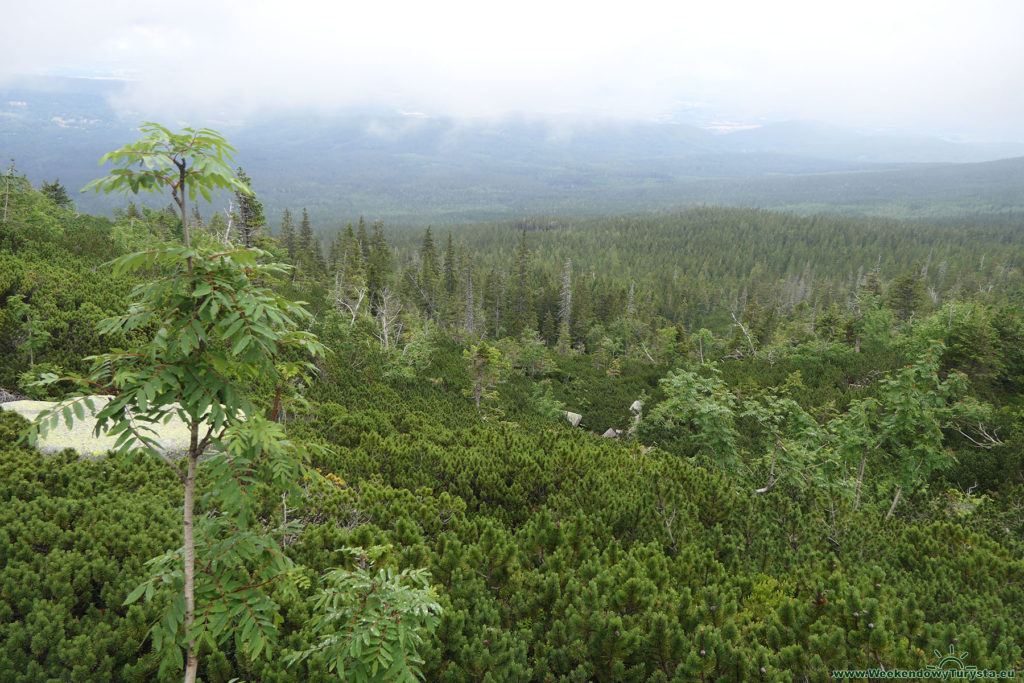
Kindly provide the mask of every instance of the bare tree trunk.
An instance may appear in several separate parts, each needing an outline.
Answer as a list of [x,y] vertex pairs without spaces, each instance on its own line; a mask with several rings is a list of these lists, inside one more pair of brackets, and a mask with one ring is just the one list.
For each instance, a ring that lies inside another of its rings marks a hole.
[[735,315],[735,313],[731,313],[732,317],[735,323],[740,329],[747,341],[751,352],[751,356],[756,357],[756,351],[754,345],[746,327],[742,323]]
[[464,325],[466,332],[471,335],[475,334],[476,329],[475,316],[475,301],[473,285],[473,275],[471,269],[467,269],[465,318]]
[[[234,228],[233,225],[234,218],[233,203],[229,198],[229,204],[227,209],[225,209],[226,221],[226,228],[224,234],[218,238],[225,247],[231,246],[231,235]],[[243,245],[248,248],[248,243]]]
[[381,293],[376,318],[381,331],[375,334],[385,349],[389,349],[392,340],[397,341],[401,333],[403,325],[399,321],[399,317],[402,311],[402,305],[387,287]]
[[897,486],[896,492],[893,501],[889,510],[885,518],[887,520],[891,518],[898,503],[902,492],[902,486]]
[[333,300],[339,307],[343,306],[347,309],[350,315],[350,327],[354,326],[356,320],[362,303],[367,294],[368,290],[366,285],[361,286],[357,283],[345,283],[340,273],[336,273],[335,278],[335,284],[332,294]]
[[198,440],[199,422],[195,420],[191,424],[190,446],[188,454],[188,465],[185,483],[183,522],[184,538],[184,586],[185,610],[184,627],[187,644],[187,655],[184,679],[185,683],[195,683],[198,666],[195,635],[192,633],[195,619],[195,567],[196,563],[195,550],[194,518],[195,487],[198,464]]
[[776,481],[774,472],[775,472],[776,459],[779,448],[782,445],[777,437],[775,447],[774,449],[770,466],[769,479],[768,483],[765,487],[754,490],[755,495],[763,494],[768,492],[774,488]]

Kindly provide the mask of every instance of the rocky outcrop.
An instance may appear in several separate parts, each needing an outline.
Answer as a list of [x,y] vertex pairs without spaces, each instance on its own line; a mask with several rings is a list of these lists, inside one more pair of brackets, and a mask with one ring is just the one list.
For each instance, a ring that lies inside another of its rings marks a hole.
[[0,386],[0,404],[7,403],[15,401],[27,400],[28,397],[13,393],[8,391]]
[[[70,430],[62,419],[55,427],[37,441],[36,447],[41,452],[49,454],[71,449],[84,456],[93,458],[103,456],[114,447],[116,439],[110,436],[95,434],[96,420],[93,413],[86,409],[85,418],[73,420]],[[188,451],[190,433],[184,422],[174,415],[166,423],[155,426],[160,452],[171,457],[180,457]],[[16,412],[31,422],[35,421],[41,411],[53,408],[59,404],[55,402],[43,401],[18,400],[0,403],[0,409]],[[94,400],[98,412],[107,399],[96,396]]]
[[638,399],[631,404],[630,407],[633,417],[631,425],[627,431],[627,437],[631,439],[635,437],[636,431],[642,419],[642,414],[643,402]]

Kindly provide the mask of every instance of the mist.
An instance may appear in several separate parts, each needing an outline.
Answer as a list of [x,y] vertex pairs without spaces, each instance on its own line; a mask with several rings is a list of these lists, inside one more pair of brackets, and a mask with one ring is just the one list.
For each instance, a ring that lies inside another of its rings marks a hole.
[[774,120],[815,120],[868,129],[942,136],[973,141],[1024,141],[1024,91],[1007,85],[1024,80],[1023,4],[1016,2],[862,2],[855,5],[814,2],[667,3],[644,0],[609,9],[582,2],[523,2],[504,4],[452,1],[437,3],[388,2],[353,6],[304,1],[289,4],[182,0],[173,9],[118,0],[95,6],[70,1],[8,8],[0,33],[5,50],[0,83],[30,74],[125,78],[131,84],[113,104],[124,113],[195,120],[235,120],[300,110],[327,114],[365,106],[467,119],[496,119],[512,115],[562,120],[678,120],[705,125],[751,125]]

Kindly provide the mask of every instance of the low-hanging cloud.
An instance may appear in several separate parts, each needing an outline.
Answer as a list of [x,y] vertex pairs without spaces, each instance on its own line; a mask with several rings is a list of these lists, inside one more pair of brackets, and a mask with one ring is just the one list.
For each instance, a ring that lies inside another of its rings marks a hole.
[[797,118],[967,136],[1024,139],[1024,94],[1015,86],[1024,76],[1024,44],[1017,34],[1024,21],[1024,4],[1014,0],[926,1],[672,3],[646,0],[606,7],[588,1],[483,3],[477,1],[349,3],[180,1],[172,9],[116,0],[97,6],[68,1],[7,9],[0,36],[5,47],[0,79],[27,73],[121,76],[134,81],[118,105],[144,114],[235,119],[273,110],[311,108],[322,111],[372,106],[465,117],[499,117],[510,114],[587,118],[655,118],[669,115],[694,102],[709,103],[714,111],[743,120]]

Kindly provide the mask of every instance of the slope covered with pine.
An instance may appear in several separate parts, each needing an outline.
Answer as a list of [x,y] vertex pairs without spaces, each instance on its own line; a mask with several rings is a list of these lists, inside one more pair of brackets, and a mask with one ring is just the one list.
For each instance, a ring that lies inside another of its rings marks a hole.
[[[1024,478],[1024,316],[1021,309],[1021,234],[1016,219],[983,218],[968,224],[897,224],[707,208],[677,215],[530,223],[408,234],[358,222],[323,243],[297,206],[292,227],[255,241],[296,269],[272,286],[293,299],[309,301],[317,335],[330,350],[308,387],[277,414],[292,438],[322,444],[301,496],[265,496],[259,519],[270,530],[286,517],[301,530],[276,539],[310,582],[299,596],[278,592],[282,650],[309,648],[312,585],[325,570],[368,562],[378,568],[427,569],[443,614],[421,650],[426,681],[673,681],[828,680],[833,669],[924,668],[952,646],[980,669],[1013,670],[1024,668]],[[175,524],[181,504],[161,463],[127,455],[86,462],[70,452],[46,458],[16,442],[24,421],[4,412],[0,426],[0,678],[13,681],[154,679],[158,664],[148,629],[164,615],[158,602],[123,605],[153,556],[182,542]],[[127,207],[112,220],[76,215],[53,190],[44,194],[17,178],[9,186],[0,250],[0,386],[45,399],[27,380],[40,372],[82,369],[86,357],[127,343],[94,333],[97,320],[118,313],[137,276],[115,276],[103,262],[176,235],[172,215]],[[317,654],[297,664],[204,647],[200,675],[204,680],[337,680]],[[267,408],[274,403],[273,388],[256,381],[246,388]],[[238,240],[217,217],[194,228]],[[584,415],[580,429],[569,426],[564,410]],[[347,554],[351,547],[375,548],[370,558]]]

